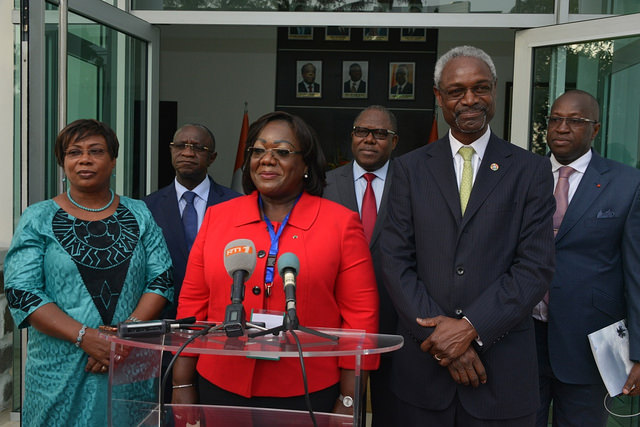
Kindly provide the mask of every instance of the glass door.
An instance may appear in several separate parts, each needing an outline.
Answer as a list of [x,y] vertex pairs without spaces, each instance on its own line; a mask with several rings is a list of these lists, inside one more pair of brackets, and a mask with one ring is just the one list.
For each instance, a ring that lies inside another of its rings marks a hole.
[[637,101],[640,96],[640,87],[636,84],[640,77],[640,15],[636,14],[521,31],[516,34],[514,61],[514,75],[513,98],[520,101],[513,104],[512,141],[518,145],[543,154],[546,150],[546,124],[544,118],[548,114],[552,101],[568,89],[581,89],[593,94],[599,101],[601,107],[602,129],[592,146],[605,157],[636,167],[640,167],[640,106]]

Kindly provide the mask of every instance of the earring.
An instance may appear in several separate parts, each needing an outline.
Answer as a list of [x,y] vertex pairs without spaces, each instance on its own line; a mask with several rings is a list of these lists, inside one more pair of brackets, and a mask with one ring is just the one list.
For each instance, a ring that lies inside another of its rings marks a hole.
[[307,179],[309,178],[309,174],[306,172],[305,172],[303,177],[305,178],[303,179]]
[[62,180],[63,183],[67,181],[67,179],[66,175],[63,175]]

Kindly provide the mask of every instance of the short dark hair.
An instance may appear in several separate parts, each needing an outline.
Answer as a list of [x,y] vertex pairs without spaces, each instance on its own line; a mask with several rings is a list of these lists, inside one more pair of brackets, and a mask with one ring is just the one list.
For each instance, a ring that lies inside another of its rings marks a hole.
[[57,162],[59,166],[64,167],[64,160],[67,149],[72,142],[81,141],[93,136],[100,136],[104,138],[106,143],[108,152],[111,158],[114,159],[118,157],[119,143],[116,134],[107,124],[94,119],[79,119],[71,123],[61,130],[56,139],[54,151]]
[[[600,114],[600,109],[598,100],[590,93],[579,89],[571,89],[573,90],[568,90],[558,97],[556,101],[562,97],[566,95],[575,95],[584,97],[586,101],[588,109],[591,109],[590,113],[594,115],[593,119],[599,122]],[[555,104],[555,100],[552,105]]]
[[[322,196],[323,190],[326,184],[326,177],[325,173],[326,163],[325,157],[315,132],[311,127],[298,116],[282,111],[276,111],[262,116],[252,123],[248,131],[245,147],[247,149],[254,146],[258,136],[267,124],[276,121],[282,121],[288,123],[297,140],[300,145],[300,149],[304,162],[308,168],[308,178],[304,179],[304,190],[313,195],[318,196]],[[251,194],[256,188],[251,178],[250,167],[251,155],[245,155],[242,183],[245,194]]]
[[178,128],[174,134],[173,138],[175,141],[175,139],[179,132],[180,132],[186,127],[195,127],[200,129],[206,133],[210,138],[212,142],[211,149],[212,149],[211,153],[215,152],[215,139],[214,135],[210,129],[204,125],[199,123],[185,123],[179,128]]
[[395,116],[390,110],[385,107],[381,105],[370,105],[360,112],[356,117],[353,122],[354,127],[358,121],[365,112],[373,110],[382,112],[386,115],[391,123],[392,131],[398,133],[397,120]]

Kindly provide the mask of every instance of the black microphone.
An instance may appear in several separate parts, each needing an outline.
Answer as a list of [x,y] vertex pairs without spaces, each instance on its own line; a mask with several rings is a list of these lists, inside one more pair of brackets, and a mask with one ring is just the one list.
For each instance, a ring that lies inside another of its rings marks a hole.
[[183,318],[185,319],[170,320],[166,319],[160,320],[130,322],[120,322],[117,326],[117,335],[122,338],[148,337],[162,335],[174,329],[177,329],[186,325],[191,325],[196,321],[196,317]]
[[256,256],[254,243],[248,239],[237,239],[227,244],[224,250],[224,263],[227,273],[232,277],[233,281],[231,288],[231,304],[228,305],[225,312],[225,318],[223,326],[227,337],[237,337],[243,335],[246,323],[244,307],[242,303],[244,299],[245,291],[245,282],[251,276],[256,265]]
[[298,322],[296,312],[296,277],[300,268],[299,258],[293,253],[289,252],[280,256],[277,263],[279,273],[283,280],[283,284],[285,296],[286,304],[285,328],[289,330],[297,328]]

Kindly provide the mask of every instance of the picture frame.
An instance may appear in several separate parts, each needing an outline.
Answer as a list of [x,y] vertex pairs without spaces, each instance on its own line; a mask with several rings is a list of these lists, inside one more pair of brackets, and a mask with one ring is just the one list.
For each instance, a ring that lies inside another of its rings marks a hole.
[[305,26],[300,26],[298,27],[288,27],[288,40],[313,40],[313,27]]
[[402,28],[400,35],[400,42],[426,42],[426,28],[420,27],[409,27],[407,28]]
[[296,86],[296,98],[322,98],[322,60],[296,60],[296,81],[294,82]]
[[358,60],[346,60],[342,62],[342,99],[368,99],[368,86],[369,76],[368,69],[369,65],[368,61]]
[[350,41],[351,37],[351,27],[333,26],[327,26],[325,29],[325,40],[330,41]]
[[415,62],[389,62],[389,75],[388,96],[389,100],[415,100]]
[[363,30],[363,41],[389,41],[389,29],[385,27],[364,27]]

